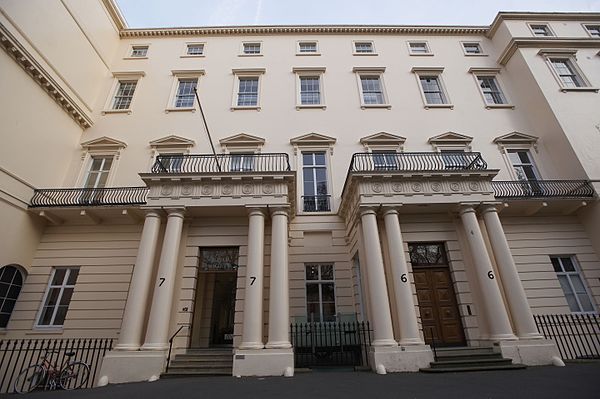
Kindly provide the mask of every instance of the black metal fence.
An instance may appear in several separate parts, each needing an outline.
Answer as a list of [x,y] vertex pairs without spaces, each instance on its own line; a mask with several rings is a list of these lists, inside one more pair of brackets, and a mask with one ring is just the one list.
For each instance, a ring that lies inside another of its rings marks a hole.
[[331,211],[330,200],[330,195],[318,195],[314,196],[302,196],[303,208],[304,212],[327,212]]
[[[84,387],[89,388],[94,386],[103,358],[107,351],[112,350],[113,339],[107,338],[81,338],[77,339],[12,339],[0,340],[0,393],[13,393],[14,382],[21,371],[31,366],[42,362],[47,351],[51,351],[47,358],[52,364],[56,364],[59,368],[69,361],[81,361],[90,365],[90,377]],[[75,352],[75,355],[69,358],[64,353]]]
[[306,323],[295,323],[291,325],[291,339],[295,355],[295,367],[299,368],[351,366],[356,367],[368,365],[368,352],[371,341],[371,329],[368,322],[310,322]]
[[563,359],[600,359],[600,316],[591,314],[559,314],[557,315],[535,315],[534,317],[539,331],[545,338],[553,340],[556,344]]
[[148,187],[112,187],[110,188],[72,188],[50,189],[36,189],[30,203],[30,207],[60,207],[122,205],[139,205],[146,204],[146,198],[148,191]]
[[518,199],[541,198],[593,198],[595,195],[595,190],[589,181],[583,180],[525,180],[521,181],[491,181],[496,198]]
[[282,172],[291,170],[287,153],[262,153],[260,154],[240,154],[194,155],[158,155],[152,169],[152,173],[208,173],[231,172]]
[[487,169],[487,164],[484,160],[479,152],[425,152],[387,153],[354,153],[352,159],[350,166],[350,172],[394,171],[458,171],[481,170]]

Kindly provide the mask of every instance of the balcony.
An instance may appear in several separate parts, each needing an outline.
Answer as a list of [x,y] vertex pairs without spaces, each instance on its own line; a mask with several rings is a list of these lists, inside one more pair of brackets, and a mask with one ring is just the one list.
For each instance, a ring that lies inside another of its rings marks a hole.
[[263,154],[228,154],[208,155],[204,154],[194,155],[159,155],[151,170],[152,173],[159,174],[204,174],[227,173],[248,173],[257,172],[257,173],[284,172],[291,171],[288,154],[284,153],[265,153]]
[[327,212],[331,211],[330,199],[330,195],[317,195],[313,196],[302,196],[303,206],[304,212]]
[[73,207],[102,206],[116,206],[139,205],[146,204],[146,198],[148,191],[148,187],[113,187],[109,188],[71,188],[49,189],[36,189],[30,203],[30,208]]
[[590,182],[585,180],[525,180],[521,181],[493,181],[492,185],[496,199],[512,199],[516,200],[523,199],[543,199],[547,198],[568,199],[590,199],[595,197],[595,191]]
[[483,170],[487,169],[487,164],[483,159],[480,153],[476,152],[416,152],[412,153],[357,153],[353,155],[349,172],[377,172],[394,171],[413,172],[436,171],[455,172],[479,170]]

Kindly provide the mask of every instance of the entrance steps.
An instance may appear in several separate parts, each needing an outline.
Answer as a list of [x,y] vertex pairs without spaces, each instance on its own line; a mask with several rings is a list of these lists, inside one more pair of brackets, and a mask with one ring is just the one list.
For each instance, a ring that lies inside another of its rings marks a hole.
[[167,371],[161,375],[161,378],[186,377],[197,376],[231,376],[233,367],[233,353],[231,348],[209,348],[205,349],[188,349],[185,354],[177,354],[171,361]]
[[500,353],[494,352],[493,348],[481,347],[459,347],[455,348],[436,348],[437,360],[430,363],[430,367],[419,369],[423,372],[433,373],[454,372],[478,371],[501,370],[513,370],[526,368],[526,366],[521,364],[513,364],[511,359],[503,358]]

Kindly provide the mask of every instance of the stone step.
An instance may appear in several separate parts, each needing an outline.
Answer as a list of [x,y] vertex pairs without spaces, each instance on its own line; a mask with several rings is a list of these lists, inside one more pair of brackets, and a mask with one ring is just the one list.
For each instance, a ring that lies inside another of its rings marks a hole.
[[232,376],[232,368],[224,368],[202,369],[191,368],[185,369],[179,369],[173,370],[170,368],[168,372],[161,375],[161,378],[191,377],[194,376]]
[[195,354],[191,355],[188,354],[184,355],[177,355],[172,359],[175,360],[196,360],[215,361],[228,360],[233,361],[233,356],[232,354],[224,355],[203,355]]
[[502,370],[512,370],[525,369],[527,366],[520,364],[510,364],[506,365],[493,365],[483,366],[457,367],[435,368],[424,368],[420,369],[421,372],[432,373],[457,372],[483,371]]
[[483,366],[506,365],[511,365],[513,360],[504,358],[494,359],[472,359],[468,359],[454,360],[440,360],[430,363],[430,368],[439,368],[462,367],[474,367]]
[[438,357],[460,355],[479,355],[492,354],[496,353],[493,348],[487,347],[452,347],[448,348],[436,348],[436,352]]
[[500,353],[480,354],[476,355],[468,354],[461,354],[457,353],[457,354],[441,356],[437,355],[437,361],[443,361],[466,360],[483,360],[504,359]]
[[230,361],[208,362],[190,361],[173,361],[169,367],[169,369],[174,368],[172,369],[191,368],[232,368],[234,364]]

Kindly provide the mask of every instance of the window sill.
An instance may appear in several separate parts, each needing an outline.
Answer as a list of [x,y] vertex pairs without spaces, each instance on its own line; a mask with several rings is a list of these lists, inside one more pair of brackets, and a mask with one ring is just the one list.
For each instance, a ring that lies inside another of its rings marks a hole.
[[464,55],[468,57],[487,57],[490,55],[486,54],[482,54],[484,53],[478,54],[469,54],[465,53]]
[[296,110],[305,109],[320,109],[324,110],[326,109],[326,105],[315,104],[313,105],[298,105],[296,106]]
[[202,58],[206,56],[203,54],[196,55],[192,55],[184,54],[185,55],[181,55],[180,58]]
[[253,110],[260,111],[262,107],[258,106],[233,106],[229,109],[231,109],[231,111],[240,110]]
[[238,57],[261,57],[264,55],[262,54],[238,54]]
[[321,53],[296,53],[296,56],[321,56]]
[[598,92],[600,89],[596,87],[586,87],[568,88],[564,88],[564,87],[559,90],[562,92],[593,92],[598,93]]
[[63,332],[63,327],[61,326],[58,327],[54,326],[34,326],[32,331],[30,331],[26,332],[26,335],[37,335],[56,334],[62,334]]
[[169,108],[165,109],[165,113],[176,112],[194,112],[197,110],[193,107],[183,107],[179,108]]
[[354,52],[353,55],[356,56],[378,56],[378,53],[360,53]]
[[148,59],[147,55],[146,57],[125,57],[122,59],[127,60],[135,60]]
[[423,106],[426,109],[434,108],[434,109],[438,108],[437,109],[441,108],[442,109],[446,108],[447,109],[453,109],[455,105],[451,104],[427,104]]
[[133,110],[129,109],[120,109],[116,110],[110,109],[112,110],[102,110],[101,113],[102,115],[111,114],[131,114]]
[[487,109],[515,109],[515,106],[511,104],[486,104],[485,107]]
[[391,109],[391,104],[361,104],[361,109],[367,109],[371,108],[375,109],[380,108]]
[[410,56],[434,56],[434,54],[432,53],[409,53]]

